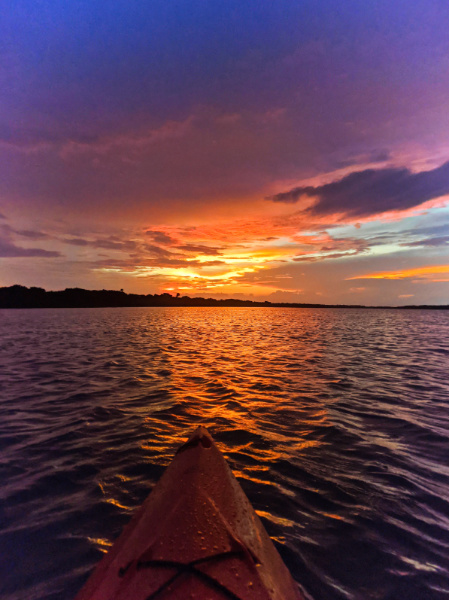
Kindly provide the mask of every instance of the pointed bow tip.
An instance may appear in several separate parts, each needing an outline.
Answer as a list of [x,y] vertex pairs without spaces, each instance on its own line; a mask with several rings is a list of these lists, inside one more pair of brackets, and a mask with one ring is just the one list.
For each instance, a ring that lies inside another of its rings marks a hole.
[[198,426],[193,432],[189,438],[187,442],[180,446],[176,453],[178,454],[190,448],[200,445],[205,448],[210,448],[214,443],[213,439],[211,435],[207,429],[203,426]]

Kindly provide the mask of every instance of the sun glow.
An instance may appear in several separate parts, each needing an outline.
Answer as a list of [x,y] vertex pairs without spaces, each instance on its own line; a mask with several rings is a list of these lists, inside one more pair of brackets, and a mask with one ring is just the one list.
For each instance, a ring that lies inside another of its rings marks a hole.
[[[295,208],[281,219],[279,215],[254,220],[250,218],[235,221],[223,220],[198,225],[145,227],[139,232],[135,231],[129,246],[111,239],[97,243],[92,262],[93,270],[107,276],[117,275],[133,280],[132,287],[142,290],[142,285],[158,292],[203,295],[207,292],[236,297],[243,295],[264,300],[278,292],[289,295],[307,294],[311,284],[301,266],[309,273],[313,263],[326,262],[325,271],[332,271],[332,264],[348,262],[359,256],[384,258],[388,260],[390,255],[405,255],[411,250],[404,241],[403,224],[397,233],[387,214],[370,218],[372,222],[365,237],[360,232],[360,220],[343,225],[332,215],[325,223],[302,213]],[[444,266],[430,266],[411,269],[385,270],[351,276],[350,279],[407,279],[412,283],[426,283],[449,280]],[[121,249],[121,254],[104,258],[103,250],[111,245],[116,250]],[[403,216],[410,217],[407,211],[400,211]],[[314,296],[322,293],[315,289]]]
[[[225,293],[237,294],[242,291],[257,295],[261,295],[274,292],[279,290],[279,286],[254,281],[244,280],[249,276],[257,276],[257,273],[267,268],[272,268],[293,260],[298,250],[296,245],[283,240],[282,245],[276,237],[268,241],[256,242],[245,245],[230,242],[228,247],[222,248],[214,255],[207,253],[195,253],[187,256],[179,252],[177,248],[170,249],[170,259],[166,262],[181,263],[171,265],[145,264],[144,260],[139,265],[124,265],[120,264],[101,267],[97,270],[104,273],[113,273],[131,276],[137,278],[150,278],[165,281],[162,286],[163,291],[170,292],[202,291],[212,289]],[[196,244],[205,249],[204,240],[200,239]]]

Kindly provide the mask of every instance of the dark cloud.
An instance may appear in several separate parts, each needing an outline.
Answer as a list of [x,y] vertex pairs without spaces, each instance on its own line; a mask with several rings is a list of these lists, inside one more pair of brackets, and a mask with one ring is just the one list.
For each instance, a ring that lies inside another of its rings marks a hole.
[[199,261],[188,261],[184,259],[180,258],[173,258],[162,256],[161,257],[149,258],[145,258],[140,260],[140,265],[146,267],[163,267],[180,268],[192,266],[197,266],[200,264]]
[[50,236],[44,232],[28,230],[19,230],[15,229],[9,225],[3,223],[0,227],[1,230],[6,237],[10,238],[15,235],[27,238],[33,240],[39,240],[50,239]]
[[4,214],[0,213],[0,219],[2,219],[6,220],[7,218]]
[[91,243],[89,241],[81,238],[65,238],[63,241],[66,243],[77,246],[87,246]]
[[418,227],[414,229],[410,229],[404,232],[404,234],[409,235],[417,236],[438,237],[444,236],[448,233],[449,229],[449,222],[444,222],[443,220],[443,224],[429,226],[423,227]]
[[315,262],[324,260],[341,258],[352,257],[360,253],[358,250],[351,250],[353,251],[339,252],[333,252],[333,253],[320,256],[321,255],[307,255],[295,257],[293,260],[296,262]]
[[0,257],[5,258],[28,257],[45,257],[49,258],[62,256],[59,252],[55,251],[49,251],[41,249],[35,248],[24,248],[18,247],[12,243],[8,241],[4,240],[0,240]]
[[219,260],[213,260],[209,261],[206,261],[202,262],[196,261],[188,261],[189,266],[193,263],[196,264],[197,262],[199,268],[205,267],[218,266],[224,264],[226,264],[225,261]]
[[90,243],[92,246],[96,248],[124,251],[131,251],[135,250],[138,246],[135,242],[131,241],[116,241],[113,239],[107,239],[105,240],[96,240]]
[[162,257],[169,258],[175,256],[180,256],[175,253],[174,253],[167,250],[158,246],[149,244],[144,244],[146,245],[142,248],[148,252],[152,255],[158,257]]
[[314,215],[326,215],[340,212],[351,217],[363,217],[392,210],[402,210],[417,206],[427,201],[449,193],[449,161],[439,167],[432,170],[417,173],[413,173],[406,168],[372,169],[351,173],[340,180],[320,186],[309,186],[297,187],[285,192],[267,198],[275,202],[293,204],[297,202],[304,196],[317,198],[317,203],[305,210]]
[[150,258],[139,256],[135,256],[125,260],[107,258],[89,263],[91,267],[98,268],[117,268],[124,272],[128,271],[135,271],[136,269],[149,267],[160,268],[164,267],[177,268],[181,268],[194,266],[201,267],[203,264],[198,261],[190,261],[180,258],[180,259],[165,257],[158,257]]
[[13,232],[14,234],[14,230],[11,226],[7,224],[1,224],[0,227],[0,231],[1,231],[3,236],[6,237],[10,237]]
[[23,237],[34,240],[38,240],[49,239],[50,236],[44,232],[27,230],[17,230],[19,231],[14,232]]
[[166,245],[172,245],[176,243],[175,238],[161,231],[155,230],[147,230],[145,233],[156,243]]
[[128,251],[135,251],[138,247],[137,243],[132,241],[122,241],[115,236],[111,236],[111,237],[103,240],[99,239],[93,240],[89,240],[82,238],[65,238],[62,240],[66,243],[77,246],[97,248],[109,250]]
[[405,242],[400,244],[401,246],[412,247],[426,247],[424,246],[437,247],[444,246],[449,244],[449,235],[445,236],[437,237],[423,239],[410,242]]
[[[192,267],[202,268],[222,265],[224,262],[220,260],[210,260],[202,261],[189,259],[187,254],[178,251],[178,247],[173,251],[167,249],[154,244],[150,244],[131,242],[124,242],[114,241],[121,239],[115,236],[111,236],[106,240],[89,240],[81,238],[74,238],[66,239],[65,241],[74,245],[117,250],[129,250],[128,258],[114,258],[104,255],[104,259],[91,262],[89,264],[98,267],[118,268],[123,271],[149,267],[153,268],[158,267],[183,268]],[[216,249],[201,245],[197,246],[186,245],[183,249],[189,250],[206,255],[214,255],[218,254]]]
[[209,255],[213,256],[221,254],[220,253],[218,248],[210,247],[202,245],[196,245],[186,244],[188,245],[177,246],[178,249],[183,250],[187,252],[192,252],[205,255]]

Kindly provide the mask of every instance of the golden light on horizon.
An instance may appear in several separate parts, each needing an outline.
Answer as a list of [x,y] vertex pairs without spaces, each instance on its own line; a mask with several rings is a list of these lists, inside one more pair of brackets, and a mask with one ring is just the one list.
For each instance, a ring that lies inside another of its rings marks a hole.
[[414,278],[421,279],[425,279],[433,281],[449,281],[449,277],[441,279],[441,278],[436,279],[435,276],[449,274],[449,265],[433,265],[429,266],[393,271],[375,272],[376,273],[365,274],[347,278],[347,280],[366,279],[387,279],[392,280]]
[[113,265],[96,269],[103,273],[113,273],[131,276],[137,278],[164,278],[165,282],[161,282],[161,290],[165,292],[180,292],[210,290],[217,292],[229,294],[249,293],[255,295],[265,295],[279,290],[280,286],[273,285],[272,282],[264,283],[245,280],[245,276],[292,261],[297,253],[297,247],[293,244],[289,245],[283,241],[275,244],[271,240],[268,247],[264,241],[259,241],[245,247],[228,247],[217,255],[201,254],[195,254],[186,258],[182,257],[183,264],[170,266],[148,265]]

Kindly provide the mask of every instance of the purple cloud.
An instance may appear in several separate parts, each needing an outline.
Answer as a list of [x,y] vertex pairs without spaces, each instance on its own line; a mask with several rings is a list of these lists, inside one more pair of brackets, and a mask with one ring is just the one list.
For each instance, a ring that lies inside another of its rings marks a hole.
[[59,252],[55,251],[49,251],[41,249],[35,248],[20,248],[9,242],[4,240],[0,240],[0,257],[5,258],[28,257],[44,257],[49,258],[62,256]]
[[449,235],[447,236],[443,236],[424,239],[418,240],[411,242],[405,242],[400,244],[401,246],[412,247],[421,247],[425,246],[436,247],[444,246],[449,244]]
[[363,217],[392,210],[402,210],[417,206],[427,201],[449,193],[449,161],[439,167],[432,170],[414,173],[405,168],[370,169],[352,173],[334,182],[319,186],[302,186],[268,197],[273,202],[292,204],[296,203],[304,196],[317,198],[317,203],[305,210],[312,215],[325,215],[342,212],[351,217]]
[[23,237],[34,240],[39,240],[48,239],[50,236],[44,232],[28,230],[17,230],[19,231],[15,231],[15,233]]
[[138,247],[137,243],[129,240],[122,241],[114,235],[104,240],[99,239],[93,240],[89,240],[82,238],[64,238],[63,241],[68,244],[83,247],[89,247],[109,250],[126,251],[135,251]]
[[74,245],[77,246],[87,246],[91,243],[89,241],[81,238],[65,238],[63,241],[68,244]]

